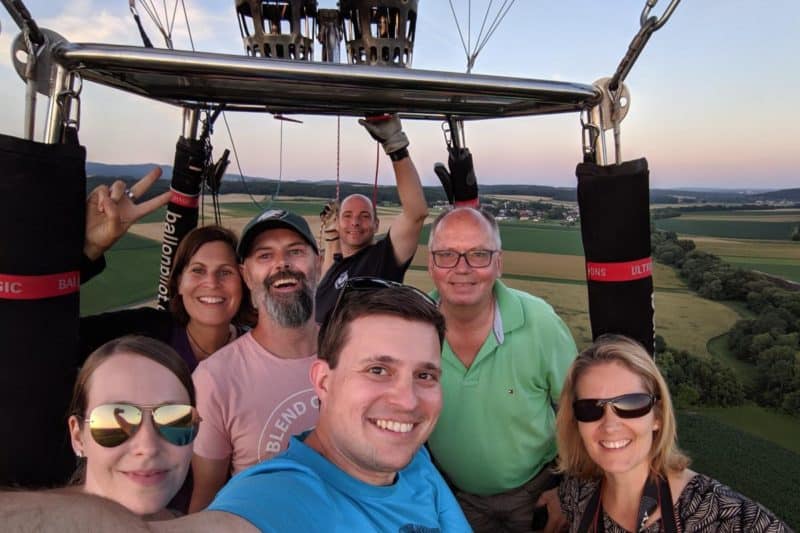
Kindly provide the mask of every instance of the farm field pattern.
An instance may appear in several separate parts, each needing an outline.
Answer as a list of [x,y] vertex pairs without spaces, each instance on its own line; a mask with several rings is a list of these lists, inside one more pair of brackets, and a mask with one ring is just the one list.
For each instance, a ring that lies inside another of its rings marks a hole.
[[688,213],[675,218],[656,220],[657,228],[678,232],[682,237],[692,239],[699,249],[716,255],[735,266],[745,269],[754,270],[800,283],[800,242],[788,240],[794,229],[800,225],[800,209],[778,209],[772,210],[715,211]]
[[737,239],[750,239],[784,241],[788,241],[794,228],[800,223],[800,210],[788,209],[774,211],[719,211],[699,212],[683,214],[679,217],[660,219],[656,220],[656,227],[663,230],[674,231],[680,234]]

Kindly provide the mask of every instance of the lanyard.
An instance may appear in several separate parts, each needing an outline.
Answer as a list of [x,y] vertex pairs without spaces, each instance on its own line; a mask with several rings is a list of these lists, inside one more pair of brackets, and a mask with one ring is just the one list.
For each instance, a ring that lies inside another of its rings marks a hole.
[[[638,527],[637,531],[641,531],[650,514],[655,510],[658,504],[661,509],[662,527],[665,533],[678,533],[678,528],[675,519],[670,488],[666,476],[658,476],[655,481],[648,475],[640,504],[637,521]],[[601,497],[602,479],[591,498],[584,512],[579,526],[578,533],[604,533],[604,522],[602,518],[603,512]]]

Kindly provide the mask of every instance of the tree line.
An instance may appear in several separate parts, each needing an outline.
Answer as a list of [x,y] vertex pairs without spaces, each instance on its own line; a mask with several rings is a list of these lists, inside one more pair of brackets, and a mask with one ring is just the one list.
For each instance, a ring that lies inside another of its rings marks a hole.
[[800,417],[800,290],[790,284],[757,273],[732,266],[713,254],[697,250],[693,241],[678,238],[675,232],[653,230],[652,235],[652,253],[655,260],[674,267],[690,288],[699,295],[710,300],[740,302],[753,314],[753,318],[738,320],[728,334],[728,348],[735,357],[756,367],[756,376],[752,387],[743,387],[733,372],[715,360],[708,361],[675,352],[662,344],[659,360],[678,399],[685,404],[720,405],[735,405],[748,398],[763,406],[777,409]]

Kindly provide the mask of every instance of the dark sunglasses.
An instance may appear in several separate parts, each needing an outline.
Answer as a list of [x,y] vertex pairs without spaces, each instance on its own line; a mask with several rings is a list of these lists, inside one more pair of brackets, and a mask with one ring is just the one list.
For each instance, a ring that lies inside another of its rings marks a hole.
[[411,292],[421,298],[427,303],[437,308],[437,303],[430,296],[418,289],[412,286],[380,278],[367,276],[361,276],[348,279],[340,291],[334,304],[327,316],[327,320],[332,319],[340,308],[340,305],[346,294],[361,291],[372,291],[386,289],[397,289]]
[[608,399],[582,399],[573,401],[573,409],[575,417],[579,422],[593,422],[601,419],[604,415],[606,405],[609,404],[613,407],[615,414],[621,418],[629,419],[642,417],[650,412],[658,399],[655,395],[644,393],[631,393]]
[[178,446],[185,446],[192,442],[197,435],[200,419],[196,409],[192,405],[180,404],[165,404],[154,406],[141,406],[125,403],[113,403],[96,406],[89,414],[87,419],[93,439],[100,445],[104,447],[116,447],[133,437],[142,425],[145,412],[150,412],[153,424],[159,435],[169,443]]

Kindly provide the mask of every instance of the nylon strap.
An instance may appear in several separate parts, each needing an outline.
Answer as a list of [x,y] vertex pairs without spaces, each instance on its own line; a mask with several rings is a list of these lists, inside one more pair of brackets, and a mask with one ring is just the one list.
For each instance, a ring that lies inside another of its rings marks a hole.
[[[669,484],[665,476],[659,476],[657,482],[649,477],[645,484],[637,518],[638,531],[642,530],[648,516],[655,510],[657,505],[660,506],[662,525],[665,533],[678,533],[679,530],[676,523]],[[580,533],[604,533],[603,509],[601,499],[602,480],[591,497],[582,516],[578,531]]]

